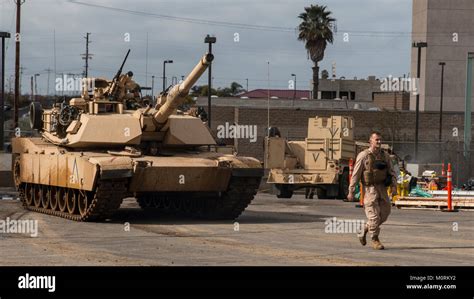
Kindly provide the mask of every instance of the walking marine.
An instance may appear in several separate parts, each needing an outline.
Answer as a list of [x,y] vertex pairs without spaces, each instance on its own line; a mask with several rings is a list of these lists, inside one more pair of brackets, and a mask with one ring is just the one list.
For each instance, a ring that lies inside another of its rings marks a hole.
[[373,132],[370,137],[370,147],[360,153],[357,157],[349,188],[348,200],[352,202],[354,198],[355,186],[361,181],[365,192],[363,200],[365,213],[368,219],[367,223],[359,237],[360,242],[364,247],[366,244],[366,236],[369,231],[372,236],[372,242],[373,248],[378,250],[385,249],[379,239],[380,227],[387,219],[391,210],[391,203],[387,191],[387,187],[391,186],[391,191],[392,195],[396,195],[396,177],[388,154],[381,149],[381,134],[377,132]]

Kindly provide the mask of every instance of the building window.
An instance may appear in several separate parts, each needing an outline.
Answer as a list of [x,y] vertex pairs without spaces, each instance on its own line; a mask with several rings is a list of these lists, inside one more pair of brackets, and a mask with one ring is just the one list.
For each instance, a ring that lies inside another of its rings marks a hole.
[[335,91],[321,91],[321,99],[329,99],[331,100],[336,98],[337,92]]
[[[341,91],[340,94],[340,98],[343,99],[351,100],[355,100],[355,92],[353,92]],[[350,92],[350,96],[349,98],[349,94]]]

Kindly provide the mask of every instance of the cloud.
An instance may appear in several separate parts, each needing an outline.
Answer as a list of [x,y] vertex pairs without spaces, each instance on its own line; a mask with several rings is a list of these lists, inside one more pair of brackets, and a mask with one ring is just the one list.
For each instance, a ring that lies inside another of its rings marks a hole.
[[[291,73],[297,73],[299,87],[308,88],[311,77],[311,63],[307,58],[303,43],[296,40],[296,32],[282,31],[252,30],[234,27],[200,24],[192,20],[203,20],[291,28],[296,28],[299,22],[298,15],[314,1],[298,0],[259,1],[251,0],[164,0],[160,1],[144,0],[131,1],[119,0],[112,1],[80,0],[86,3],[154,14],[149,16],[75,4],[69,1],[51,0],[34,1],[28,0],[22,5],[22,64],[25,68],[23,82],[35,73],[41,73],[39,80],[40,90],[46,91],[46,68],[54,69],[54,50],[53,31],[56,31],[56,68],[58,73],[65,72],[82,73],[84,62],[80,56],[85,50],[85,33],[91,32],[90,52],[94,54],[90,64],[90,72],[93,76],[112,77],[119,66],[128,48],[132,50],[124,70],[132,70],[142,85],[151,84],[151,75],[155,75],[155,80],[161,76],[163,59],[174,59],[174,64],[167,66],[167,75],[180,77],[190,71],[207,49],[204,38],[208,32],[218,37],[213,49],[216,57],[213,67],[214,85],[227,86],[234,80],[243,84],[248,77],[250,88],[265,88],[267,84],[267,61],[270,61],[271,88],[287,88]],[[350,1],[333,0],[317,2],[328,6],[337,20],[338,31],[334,45],[329,46],[319,68],[331,70],[332,61],[337,62],[337,76],[365,77],[369,75],[386,76],[390,74],[400,75],[409,71],[410,57],[411,1],[377,0]],[[10,1],[0,0],[0,30],[14,30],[15,5]],[[14,44],[11,40],[7,54],[7,79],[14,71]],[[160,15],[191,19],[191,22],[160,17]],[[343,41],[344,30],[349,32],[349,43]],[[129,44],[124,41],[124,33],[129,33],[131,38]],[[369,34],[373,31],[396,32],[388,34]],[[237,32],[240,42],[234,41]],[[23,84],[24,91],[28,90],[27,84]],[[199,83],[204,83],[208,79],[204,78]],[[148,52],[146,46],[148,33]]]

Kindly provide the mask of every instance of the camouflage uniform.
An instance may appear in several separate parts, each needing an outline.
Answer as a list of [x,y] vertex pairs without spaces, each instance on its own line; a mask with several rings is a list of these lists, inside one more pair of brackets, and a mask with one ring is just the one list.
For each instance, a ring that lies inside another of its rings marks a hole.
[[[349,192],[354,195],[355,187],[361,179],[364,186],[364,209],[368,220],[364,232],[363,239],[360,237],[362,245],[365,245],[365,234],[370,231],[374,244],[374,248],[379,249],[383,249],[383,245],[378,241],[378,236],[380,232],[380,225],[386,221],[391,211],[391,203],[387,193],[387,186],[383,183],[387,179],[387,175],[391,175],[390,185],[396,188],[397,180],[388,154],[381,150],[377,153],[373,153],[369,148],[360,153],[357,157],[352,176],[349,188]],[[386,168],[381,170],[377,168],[385,162]]]

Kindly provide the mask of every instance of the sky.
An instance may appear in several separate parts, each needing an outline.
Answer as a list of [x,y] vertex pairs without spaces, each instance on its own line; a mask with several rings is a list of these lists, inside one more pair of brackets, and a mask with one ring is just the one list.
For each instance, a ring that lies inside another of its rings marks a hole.
[[[49,93],[54,91],[54,79],[64,73],[81,74],[84,70],[84,61],[80,55],[85,53],[86,41],[84,37],[88,31],[90,35],[89,53],[94,54],[89,62],[89,76],[111,78],[115,75],[128,49],[132,49],[123,71],[133,71],[136,81],[142,86],[151,86],[151,76],[155,76],[155,91],[161,90],[162,84],[163,61],[169,59],[175,61],[165,67],[169,84],[172,76],[180,78],[191,70],[207,50],[208,45],[204,43],[204,37],[208,34],[215,36],[218,41],[213,46],[214,60],[212,69],[213,87],[225,87],[235,80],[245,88],[248,80],[248,89],[266,88],[285,89],[290,87],[291,74],[296,74],[296,89],[309,89],[312,76],[312,63],[307,57],[303,42],[298,41],[296,28],[300,22],[298,15],[310,4],[326,5],[336,20],[337,31],[333,45],[328,45],[319,70],[327,69],[331,75],[334,63],[337,78],[366,78],[371,74],[379,78],[408,75],[410,66],[411,17],[412,0],[322,0],[316,1],[296,0],[63,0],[26,0],[22,6],[21,39],[21,64],[24,68],[22,79],[22,91],[28,93],[32,74],[38,74],[38,93],[46,94],[48,73],[46,69],[50,69]],[[14,33],[16,8],[14,0],[0,0],[0,30]],[[8,80],[14,73],[15,42],[11,39],[7,41],[6,64],[6,89],[10,88]],[[206,74],[196,84],[208,84]]]

